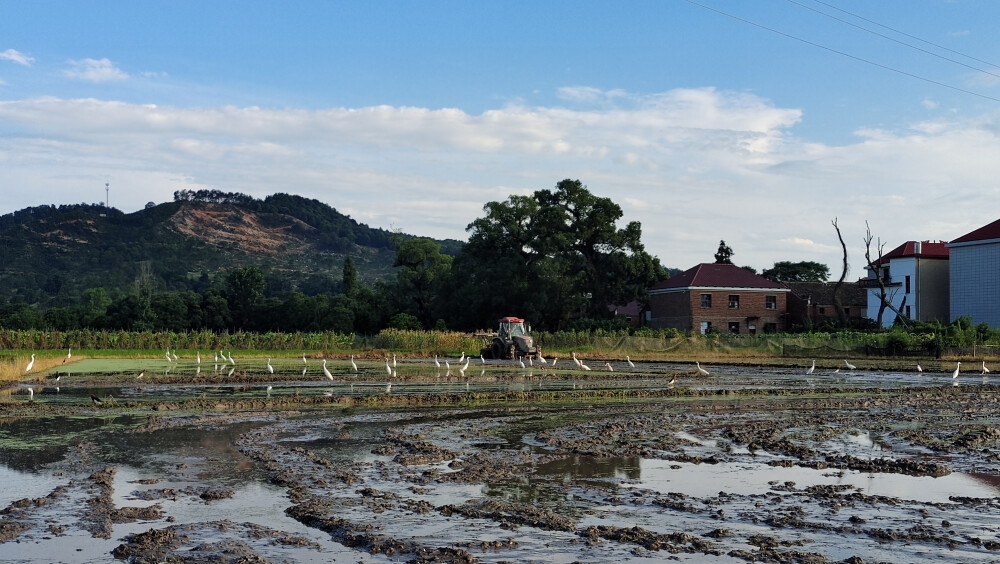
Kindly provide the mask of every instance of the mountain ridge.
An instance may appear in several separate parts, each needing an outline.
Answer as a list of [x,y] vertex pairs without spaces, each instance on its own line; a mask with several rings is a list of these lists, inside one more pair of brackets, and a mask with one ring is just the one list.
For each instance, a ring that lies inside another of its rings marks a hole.
[[[261,200],[240,194],[211,191],[178,191],[174,200],[129,213],[94,203],[30,207],[0,216],[0,289],[8,303],[28,303],[45,307],[71,305],[90,287],[105,287],[112,296],[128,292],[143,263],[148,262],[159,291],[201,290],[222,274],[235,267],[253,264],[286,281],[283,287],[301,291],[319,287],[340,287],[344,257],[352,256],[362,282],[370,284],[392,275],[396,239],[417,237],[367,226],[317,200],[278,192]],[[464,243],[456,240],[437,241],[445,254],[456,254]]]

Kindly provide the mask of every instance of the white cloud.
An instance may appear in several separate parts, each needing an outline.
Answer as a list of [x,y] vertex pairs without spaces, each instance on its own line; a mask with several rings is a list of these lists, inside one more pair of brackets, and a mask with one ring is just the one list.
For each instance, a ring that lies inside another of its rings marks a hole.
[[597,195],[609,197],[623,207],[625,221],[641,221],[646,247],[668,266],[683,268],[711,259],[721,238],[733,247],[737,263],[766,269],[778,260],[816,260],[839,274],[840,248],[830,221],[837,217],[855,265],[861,255],[865,219],[891,247],[909,239],[952,239],[993,220],[998,196],[996,155],[1000,150],[1000,114],[916,123],[900,131],[870,128],[857,131],[857,142],[835,147],[796,138],[791,129],[808,116],[752,95],[705,88],[676,90],[643,97],[627,93],[593,96],[597,108],[505,106],[473,115],[457,109],[381,106],[311,110],[246,107],[186,108],[93,99],[44,98],[0,101],[0,127],[17,133],[0,138],[0,185],[32,188],[0,192],[0,210],[7,212],[29,205],[68,203],[102,199],[104,177],[113,175],[114,204],[126,210],[141,208],[148,200],[165,201],[178,189],[194,185],[263,196],[281,191],[317,198],[370,225],[437,237],[466,238],[465,226],[481,214],[483,203],[554,186],[562,178],[579,178]]
[[63,71],[64,76],[75,79],[88,81],[97,83],[104,82],[108,82],[123,81],[128,79],[129,75],[117,67],[108,58],[96,59],[87,58],[80,60],[73,60],[69,61],[71,68]]
[[13,49],[7,49],[7,50],[0,52],[0,60],[8,60],[24,66],[31,66],[35,60],[34,58]]

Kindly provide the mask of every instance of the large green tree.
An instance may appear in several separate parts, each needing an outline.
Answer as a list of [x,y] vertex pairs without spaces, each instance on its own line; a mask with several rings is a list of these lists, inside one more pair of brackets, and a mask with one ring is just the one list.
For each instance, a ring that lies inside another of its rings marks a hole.
[[774,263],[774,267],[764,270],[761,274],[763,277],[776,282],[826,282],[830,276],[829,267],[823,264],[811,261],[792,262],[788,261],[779,261]]
[[395,295],[403,312],[414,315],[425,329],[431,327],[437,313],[438,298],[441,294],[442,284],[452,267],[452,257],[442,254],[440,245],[432,240],[424,238],[415,238],[398,241],[394,266],[398,267]]
[[[578,180],[567,179],[558,183],[554,190],[539,190],[530,196],[513,195],[503,202],[489,202],[484,207],[486,215],[469,224],[470,240],[455,262],[453,281],[456,287],[454,293],[465,315],[459,322],[467,327],[471,321],[480,327],[492,325],[494,316],[521,315],[543,328],[558,329],[577,317],[609,317],[608,305],[627,303],[644,295],[649,285],[665,275],[657,260],[646,252],[641,242],[641,226],[636,220],[618,228],[623,212],[611,199],[595,196]],[[478,320],[468,320],[469,313],[478,316]]]

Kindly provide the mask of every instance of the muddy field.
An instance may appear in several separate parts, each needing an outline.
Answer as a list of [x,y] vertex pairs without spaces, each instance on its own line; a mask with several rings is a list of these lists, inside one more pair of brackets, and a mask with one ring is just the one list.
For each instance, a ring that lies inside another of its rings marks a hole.
[[474,562],[1000,562],[1000,433],[996,382],[976,371],[951,378],[952,365],[940,364],[923,371],[821,367],[806,375],[806,360],[782,367],[709,365],[707,377],[688,364],[601,362],[589,370],[488,363],[435,365],[433,359],[364,362],[357,373],[343,361],[330,365],[331,379],[301,359],[251,367],[167,365],[165,370],[129,365],[77,365],[8,391],[0,405],[0,558],[3,562]]

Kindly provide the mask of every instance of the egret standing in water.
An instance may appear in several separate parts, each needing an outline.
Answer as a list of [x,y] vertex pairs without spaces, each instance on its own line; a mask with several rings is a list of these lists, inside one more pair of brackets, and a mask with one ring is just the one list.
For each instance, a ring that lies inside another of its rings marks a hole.
[[267,369],[270,374],[274,374],[274,370],[270,362],[270,358],[268,358],[267,361]]
[[856,366],[852,364],[845,359],[845,364],[847,368],[851,370],[855,370],[856,368]]
[[358,372],[358,367],[356,364],[354,359],[354,355],[351,355],[351,363],[353,371],[356,373]]
[[815,369],[816,365],[815,359],[814,361],[813,359],[811,367],[807,369],[806,374],[809,375],[813,373]]
[[333,380],[333,377],[327,367],[327,363],[326,359],[323,359],[322,366],[323,371],[325,376],[330,380]]
[[698,371],[698,373],[702,376],[708,376],[711,374],[707,370],[701,367],[699,362],[697,360],[696,363],[696,367]]
[[631,368],[635,368],[635,364],[631,361],[629,356],[627,354],[626,358],[627,362]]
[[959,376],[960,372],[960,368],[961,362],[957,362],[957,366],[952,375],[952,378],[955,379]]
[[985,362],[985,360],[983,360],[982,365],[982,374],[986,374],[990,373],[990,370],[986,367]]
[[27,365],[25,369],[26,373],[31,371],[33,367],[35,360],[35,354],[31,354],[31,359]]

